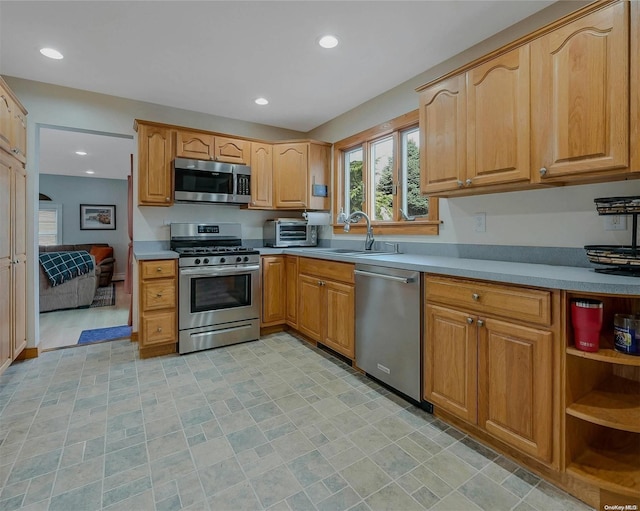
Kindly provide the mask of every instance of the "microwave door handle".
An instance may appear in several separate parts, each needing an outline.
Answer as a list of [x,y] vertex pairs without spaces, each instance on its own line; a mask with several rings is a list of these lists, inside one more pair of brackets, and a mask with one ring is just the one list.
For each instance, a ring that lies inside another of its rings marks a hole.
[[225,267],[220,268],[216,267],[212,267],[204,268],[200,267],[194,268],[184,268],[180,270],[180,275],[195,276],[203,276],[234,275],[243,274],[255,271],[259,271],[259,265],[250,265],[238,267],[234,266],[229,268]]

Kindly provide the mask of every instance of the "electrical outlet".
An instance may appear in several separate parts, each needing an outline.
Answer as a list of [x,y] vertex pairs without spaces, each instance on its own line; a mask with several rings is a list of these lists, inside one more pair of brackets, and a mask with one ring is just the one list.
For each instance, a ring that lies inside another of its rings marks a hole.
[[604,215],[604,227],[605,231],[612,231],[625,230],[627,229],[626,220],[626,216],[616,215]]
[[486,232],[486,213],[483,212],[474,214],[473,219],[474,232]]

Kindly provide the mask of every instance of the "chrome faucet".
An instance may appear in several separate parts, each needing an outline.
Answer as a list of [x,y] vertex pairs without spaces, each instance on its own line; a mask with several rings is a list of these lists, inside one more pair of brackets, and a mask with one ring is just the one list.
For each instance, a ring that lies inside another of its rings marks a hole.
[[364,218],[367,224],[367,231],[365,241],[365,250],[370,251],[374,243],[374,239],[373,232],[371,225],[370,219],[367,214],[361,211],[354,211],[347,217],[342,209],[338,217],[338,222],[345,222],[344,231],[349,233],[350,227],[350,223],[353,222],[357,223],[360,219]]

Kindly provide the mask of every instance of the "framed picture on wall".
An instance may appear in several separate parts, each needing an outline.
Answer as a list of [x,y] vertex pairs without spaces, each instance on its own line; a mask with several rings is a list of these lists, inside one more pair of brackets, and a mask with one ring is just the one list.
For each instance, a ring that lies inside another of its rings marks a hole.
[[116,205],[106,205],[80,204],[80,230],[116,230]]

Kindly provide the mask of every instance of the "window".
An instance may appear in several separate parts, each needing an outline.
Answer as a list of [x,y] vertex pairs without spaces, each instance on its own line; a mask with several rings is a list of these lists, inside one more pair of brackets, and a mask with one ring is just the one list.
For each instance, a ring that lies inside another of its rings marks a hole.
[[[367,213],[379,233],[438,234],[437,199],[433,199],[430,209],[430,198],[420,193],[420,137],[418,123],[418,111],[414,111],[377,127],[336,143],[334,147],[335,160],[334,171],[334,182],[336,189],[334,206],[336,219],[341,209],[347,214],[359,210]],[[334,232],[342,232],[341,225],[335,225]],[[357,224],[351,224],[357,231]]]
[[62,244],[62,205],[40,201],[39,205],[38,222],[38,241],[41,246]]

